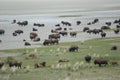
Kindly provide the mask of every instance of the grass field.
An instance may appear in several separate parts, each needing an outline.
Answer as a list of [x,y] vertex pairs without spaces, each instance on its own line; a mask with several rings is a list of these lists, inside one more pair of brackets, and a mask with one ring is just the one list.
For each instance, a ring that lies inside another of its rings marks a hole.
[[[0,59],[7,61],[8,58],[12,58],[18,60],[18,61],[22,61],[22,69],[11,69],[9,68],[7,62],[4,66],[0,71],[0,80],[120,80],[120,64],[119,66],[120,60],[120,38],[103,38],[105,39],[99,38],[101,39],[96,39],[85,41],[84,43],[79,41],[77,42],[71,42],[61,43],[57,45],[44,46],[39,48],[24,49],[10,50],[1,50],[0,53]],[[102,67],[97,66],[99,65],[94,65],[94,59],[98,57],[102,57],[110,61],[117,61],[118,63],[118,65],[109,65]],[[34,64],[37,63],[44,62],[42,61],[46,61],[48,67],[44,68],[40,68],[34,69]],[[77,45],[79,46],[79,50],[75,52],[69,52],[68,50],[71,45]],[[88,55],[88,54],[92,56],[92,59],[90,63],[86,63],[84,59],[84,56]],[[67,59],[70,61],[61,63],[57,62],[61,59]],[[34,58],[33,59],[28,56],[31,53],[33,53],[37,56]],[[112,46],[114,46],[115,45],[119,48],[116,50],[110,50]],[[23,67],[26,67],[25,70]]]

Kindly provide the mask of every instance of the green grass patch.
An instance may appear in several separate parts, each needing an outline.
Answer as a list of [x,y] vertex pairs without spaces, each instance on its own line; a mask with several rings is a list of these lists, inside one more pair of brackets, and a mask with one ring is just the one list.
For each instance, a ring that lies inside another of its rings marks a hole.
[[[0,80],[3,80],[8,78],[8,80],[80,80],[78,79],[85,80],[119,80],[120,78],[120,68],[119,70],[120,64],[119,66],[120,60],[120,39],[119,37],[117,38],[113,38],[95,39],[86,41],[83,43],[82,43],[79,41],[75,42],[71,42],[61,43],[57,45],[47,46],[45,46],[38,48],[21,49],[11,50],[0,50],[0,52],[6,54],[10,54],[14,53],[19,54],[11,57],[19,61],[22,61],[22,67],[26,67],[29,66],[29,68],[28,69],[24,69],[24,68],[13,71],[9,68],[7,63],[5,63],[4,67],[7,69],[0,70]],[[118,63],[118,65],[108,65],[105,67],[98,67],[98,65],[94,65],[94,59],[98,57],[102,57],[107,59],[110,61],[117,61]],[[34,69],[34,64],[37,63],[44,62],[42,61],[46,61],[48,67],[44,68]],[[77,45],[79,46],[79,50],[75,52],[69,52],[69,47],[72,45]],[[90,63],[86,63],[83,56],[88,55],[88,54],[92,56],[92,59]],[[71,62],[61,63],[57,62],[61,59],[67,59]],[[36,56],[37,57],[33,59],[28,56],[29,53],[35,53]],[[109,49],[113,46],[115,45],[119,48],[118,49],[113,51]],[[4,57],[0,57],[1,59],[5,60],[10,56],[2,56]],[[35,50],[35,49],[36,49],[36,53]]]

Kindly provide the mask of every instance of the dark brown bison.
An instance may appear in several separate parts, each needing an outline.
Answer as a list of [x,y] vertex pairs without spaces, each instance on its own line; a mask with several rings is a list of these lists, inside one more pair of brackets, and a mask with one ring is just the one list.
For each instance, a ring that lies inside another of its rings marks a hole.
[[103,30],[101,29],[93,29],[92,32],[94,34],[100,34],[98,33],[103,32]]
[[97,64],[100,66],[98,67],[105,66],[108,64],[108,60],[101,58],[97,58],[99,59],[95,59],[94,62],[95,66]]
[[61,34],[63,36],[68,35],[68,32],[64,31],[60,31],[59,34]]
[[111,50],[117,50],[117,46],[112,46]]
[[101,32],[101,36],[102,38],[106,37],[106,33],[105,32]]
[[104,23],[108,26],[112,26],[110,25],[113,23],[109,22]]
[[49,37],[49,39],[60,39],[60,34],[50,34]]
[[62,29],[65,31],[67,31],[67,28]]
[[61,21],[62,24],[66,26],[71,26],[71,23],[66,21]]
[[70,32],[70,36],[72,37],[76,37],[77,33],[78,32]]
[[52,28],[51,33],[58,33],[58,30],[53,30]]
[[9,67],[16,67],[21,68],[22,62],[16,61],[17,60],[13,60],[9,61]]
[[0,60],[0,69],[3,67],[4,63],[4,61],[2,60]]
[[13,32],[13,36],[17,36],[17,33]]
[[0,44],[2,41],[3,40],[0,40]]
[[62,30],[62,27],[57,27],[59,28],[54,29],[58,31],[59,29],[59,31]]
[[26,46],[30,46],[32,45],[28,42],[25,42],[24,45]]
[[51,39],[51,44],[58,44],[59,42],[59,40],[57,39]]
[[70,52],[74,52],[79,50],[77,49],[80,47],[76,46],[71,46],[69,49]]
[[14,33],[19,34],[23,33],[23,30],[15,30]]
[[91,56],[89,55],[87,55],[83,58],[85,58],[85,61],[89,63],[91,60]]
[[120,23],[120,19],[117,19],[116,21],[115,19],[113,23],[115,24]]
[[21,21],[20,23],[20,21],[16,23],[20,26],[27,26],[28,25],[28,21]]
[[39,31],[35,28],[33,28],[33,31]]
[[115,29],[114,32],[116,34],[118,34],[120,30],[119,29]]
[[13,24],[17,23],[16,22],[15,18],[12,23]]
[[81,24],[81,21],[76,21],[76,24],[79,25]]
[[91,25],[93,23],[89,22],[88,21],[87,25]]
[[34,66],[34,68],[41,68],[46,67],[46,62],[41,62],[43,63],[36,63]]
[[46,24],[35,23],[32,25],[40,27],[44,27],[45,25]]
[[5,31],[6,30],[0,29],[0,35],[4,35]]
[[44,39],[43,45],[49,45],[58,44],[59,42],[59,40],[57,39],[46,39],[45,41]]
[[93,31],[94,30],[87,30],[87,33],[91,34]]
[[117,27],[115,28],[120,28],[120,24],[115,26]]
[[30,39],[33,40],[38,36],[38,34],[33,32],[31,32],[30,35]]
[[61,25],[59,24],[54,25],[57,27],[58,27]]
[[92,22],[94,24],[100,21],[98,20],[100,19],[95,18],[97,19],[93,19],[95,20]]
[[50,39],[45,39],[43,43],[43,45],[50,45],[51,41]]
[[37,37],[32,41],[36,42],[40,41],[40,38]]
[[83,30],[83,32],[85,32],[91,29],[88,28],[90,27],[84,27]]

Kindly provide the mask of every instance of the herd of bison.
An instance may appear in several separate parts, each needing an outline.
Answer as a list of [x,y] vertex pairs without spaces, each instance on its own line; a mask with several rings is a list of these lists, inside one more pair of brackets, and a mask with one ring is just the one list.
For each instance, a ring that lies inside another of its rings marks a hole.
[[[68,29],[71,30],[73,29],[69,27],[73,25],[70,22],[66,21],[61,21],[60,23],[56,24],[55,25],[56,28],[51,30],[51,34],[48,35],[48,39],[45,39],[43,43],[44,46],[56,44],[58,44],[61,37],[61,36],[65,36],[69,34],[71,37],[75,37],[77,36],[77,32],[69,32],[67,31]],[[92,34],[101,34],[102,39],[103,38],[106,37],[106,32],[104,32],[104,30],[111,29],[110,27],[112,24],[116,24],[116,28],[114,29],[114,33],[117,34],[119,34],[120,28],[120,19],[117,19],[112,22],[105,22],[104,26],[101,27],[101,29],[90,29],[89,27],[85,27],[83,28],[83,32],[85,32],[91,35]],[[35,28],[32,28],[33,32],[31,32],[29,36],[30,40],[35,41],[35,42],[40,41],[40,38],[36,32],[37,31],[39,31]],[[98,64],[100,66],[98,67],[104,66],[108,64],[108,60],[107,60],[103,58],[99,58],[94,60],[94,64]],[[16,66],[14,67],[22,68],[22,62],[17,61],[15,60],[11,60],[11,62],[10,60],[8,64],[9,66],[10,67]],[[18,21],[17,23],[17,20],[12,20],[14,21],[10,24],[19,24],[17,25],[21,27],[23,26],[27,26],[29,24],[28,21]],[[24,31],[22,30],[16,30],[11,34],[14,36],[18,36],[24,33]],[[79,47],[75,45],[73,47],[72,45],[69,49],[69,52],[73,52],[78,51]],[[46,67],[46,62],[41,62],[43,63],[35,64],[34,66],[35,68],[42,67]],[[95,19],[92,21],[87,23],[87,25],[93,25],[97,23],[99,23],[99,19]],[[84,58],[86,62],[90,63],[92,57],[90,55],[86,55]],[[45,24],[35,23],[34,22],[33,26],[41,27],[45,27]],[[5,32],[5,30],[1,29],[0,30],[0,36],[4,36]],[[26,43],[23,45],[27,46],[30,46],[31,44],[24,39],[22,40]],[[0,60],[0,68],[2,68],[2,67],[5,63],[4,61]],[[78,26],[81,25],[82,22],[80,21],[76,21],[76,25]],[[118,62],[109,62],[113,65],[118,65]],[[117,46],[114,46],[110,49],[113,50],[117,50]],[[59,62],[69,62],[69,60],[59,60]],[[68,28],[60,27],[62,26],[68,26]],[[0,40],[0,44],[2,41],[3,40]]]
[[[5,65],[3,64],[8,64],[10,68],[13,67],[17,67],[19,69],[24,68],[26,67],[22,66],[22,62],[18,61],[14,59],[11,59],[7,61],[8,62],[1,60],[0,61],[0,69]],[[98,67],[102,67],[105,66],[109,64],[114,65],[118,65],[118,62],[116,61],[110,61],[110,63],[107,59],[100,57],[101,58],[97,58],[94,60],[94,64],[100,66]],[[40,63],[35,63],[34,66],[34,68],[39,68],[48,67],[47,65],[46,67],[46,62],[45,61]],[[70,52],[73,52],[78,51],[79,47],[77,46],[71,46],[69,49]],[[90,63],[91,62],[92,56],[88,55],[87,54],[84,58],[84,60],[88,63]],[[57,62],[61,63],[59,62],[69,62],[69,60],[67,59],[61,59]],[[35,54],[29,54],[29,57],[34,58],[36,57]],[[117,46],[114,46],[110,49],[113,50],[117,50]]]

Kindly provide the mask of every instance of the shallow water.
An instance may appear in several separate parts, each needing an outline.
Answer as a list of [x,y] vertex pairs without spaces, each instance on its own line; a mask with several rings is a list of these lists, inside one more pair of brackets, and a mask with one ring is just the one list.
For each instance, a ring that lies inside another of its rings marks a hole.
[[[101,26],[105,25],[105,22],[108,21],[112,22],[116,19],[119,19],[120,17],[120,10],[112,10],[108,11],[97,11],[79,12],[74,12],[56,13],[37,14],[25,15],[0,15],[0,29],[4,29],[6,31],[4,35],[0,35],[0,39],[2,40],[2,43],[0,43],[0,50],[7,49],[23,48],[27,48],[24,45],[23,39],[24,39],[31,43],[33,45],[29,47],[40,47],[43,45],[36,45],[34,44],[43,43],[44,40],[47,39],[49,34],[51,34],[51,29],[55,29],[56,28],[55,25],[56,24],[60,23],[62,21],[67,21],[71,23],[73,25],[70,27],[61,25],[61,27],[69,29],[70,28],[74,29],[72,30],[68,30],[68,32],[73,31],[82,31],[84,27],[90,27],[90,29],[94,29],[95,28],[100,29],[101,27]],[[76,38],[70,37],[69,35],[67,36],[61,37],[60,42],[67,42],[78,41],[82,41],[95,38],[101,38],[101,36],[99,35],[90,35],[86,33],[81,32],[79,33],[78,33]],[[36,32],[41,39],[41,41],[39,42],[34,42],[29,39],[29,35],[32,30],[33,27],[39,30]],[[11,23],[13,19],[16,19],[18,21],[22,21],[26,20],[30,23],[26,26],[22,26],[24,27],[19,26],[16,24],[11,24]],[[12,36],[12,34],[16,29],[20,29],[24,31],[24,33],[15,37],[16,36]],[[120,37],[120,33],[116,35],[114,32],[107,32],[107,37]],[[93,25],[87,25],[88,22],[92,21],[96,18],[99,18],[100,22]],[[33,26],[33,23],[41,23],[45,24],[45,27],[39,27]],[[77,26],[75,22],[79,20],[82,22],[81,25]],[[112,23],[111,28],[115,28],[116,26],[117,25],[113,24]],[[68,17],[65,17],[66,16]]]

